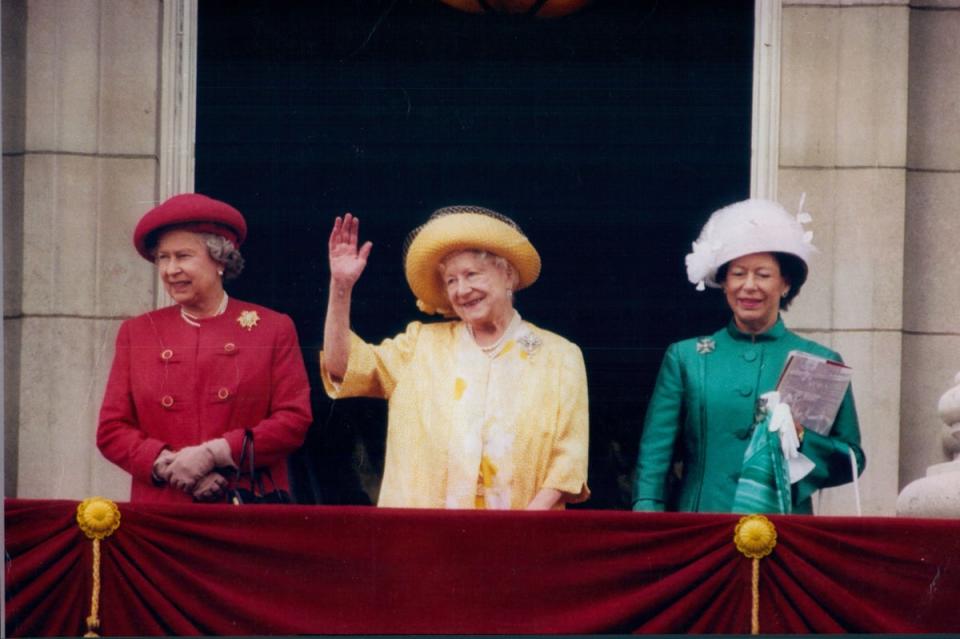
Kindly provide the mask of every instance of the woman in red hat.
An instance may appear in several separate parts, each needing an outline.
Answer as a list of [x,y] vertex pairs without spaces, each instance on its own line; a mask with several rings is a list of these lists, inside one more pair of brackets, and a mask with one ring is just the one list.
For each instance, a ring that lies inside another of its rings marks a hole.
[[289,317],[266,308],[228,297],[222,283],[239,275],[244,263],[238,249],[246,237],[246,223],[239,211],[227,204],[199,194],[183,194],[171,198],[144,215],[134,231],[134,244],[139,254],[156,265],[165,288],[176,304],[125,321],[118,332],[115,356],[100,413],[97,443],[104,456],[132,475],[131,501],[152,502],[222,501],[229,473],[237,467],[245,430],[252,430],[258,466],[268,468],[277,488],[288,489],[286,457],[301,445],[311,420],[309,386],[294,325]]

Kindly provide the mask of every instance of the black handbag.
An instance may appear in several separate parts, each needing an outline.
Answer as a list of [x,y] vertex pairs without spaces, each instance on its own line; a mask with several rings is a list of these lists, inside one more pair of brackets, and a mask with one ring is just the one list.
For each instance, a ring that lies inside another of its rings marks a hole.
[[[225,496],[227,503],[236,505],[247,504],[286,504],[293,503],[291,496],[287,491],[277,488],[272,478],[271,471],[267,468],[257,469],[255,464],[254,437],[252,430],[247,429],[244,434],[239,461],[231,487],[226,491]],[[246,460],[250,469],[244,474],[243,469]],[[265,479],[269,482],[270,490],[265,487]],[[248,483],[246,488],[241,483]]]

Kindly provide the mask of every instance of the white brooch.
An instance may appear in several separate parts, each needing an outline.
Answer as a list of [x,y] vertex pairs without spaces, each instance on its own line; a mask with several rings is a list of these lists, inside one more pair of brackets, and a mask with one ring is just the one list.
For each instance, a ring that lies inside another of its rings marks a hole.
[[516,343],[519,344],[528,357],[534,355],[541,346],[542,344],[542,340],[532,333],[528,332],[521,335],[516,339]]
[[697,353],[702,354],[707,354],[711,353],[715,350],[716,346],[715,340],[710,337],[699,337],[696,346]]
[[237,320],[241,327],[251,331],[258,323],[260,319],[258,313],[254,310],[243,310],[237,319]]

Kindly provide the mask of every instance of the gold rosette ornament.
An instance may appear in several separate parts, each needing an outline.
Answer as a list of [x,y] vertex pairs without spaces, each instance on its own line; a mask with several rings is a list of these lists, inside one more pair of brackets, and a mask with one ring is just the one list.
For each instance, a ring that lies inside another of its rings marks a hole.
[[87,630],[84,637],[99,637],[97,631],[100,625],[99,612],[99,599],[101,586],[100,575],[100,541],[111,535],[120,525],[121,514],[114,501],[98,496],[85,499],[78,505],[76,518],[79,526],[85,535],[93,541],[93,553],[91,610],[90,615],[86,618]]
[[775,525],[762,515],[750,515],[741,517],[734,531],[734,542],[738,550],[747,557],[752,559],[752,574],[751,589],[752,593],[751,634],[759,635],[759,560],[772,553],[777,541],[777,535]]

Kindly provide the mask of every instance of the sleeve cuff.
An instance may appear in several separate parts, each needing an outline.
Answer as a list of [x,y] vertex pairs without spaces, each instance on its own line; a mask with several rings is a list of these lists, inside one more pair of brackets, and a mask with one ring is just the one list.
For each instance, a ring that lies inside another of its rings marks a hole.
[[206,446],[213,456],[215,467],[220,468],[235,468],[236,466],[232,457],[231,447],[226,439],[221,437],[221,438],[210,440],[206,442]]

